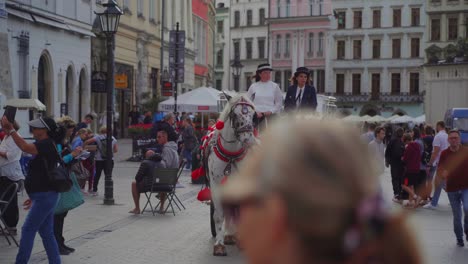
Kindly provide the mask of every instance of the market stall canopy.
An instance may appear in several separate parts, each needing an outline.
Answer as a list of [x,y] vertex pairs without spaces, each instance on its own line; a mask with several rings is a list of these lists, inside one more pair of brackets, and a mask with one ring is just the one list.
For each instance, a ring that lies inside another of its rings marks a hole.
[[414,123],[417,124],[422,124],[426,122],[426,115],[424,114],[422,115],[417,117],[413,119]]
[[[213,88],[205,87],[201,87],[195,89],[191,91],[178,96],[177,101],[177,112],[199,112],[203,113],[212,112],[210,113],[218,112],[218,102],[220,99],[220,91]],[[172,97],[167,100],[159,103],[159,110],[161,111],[170,112],[174,111],[174,98]]]
[[404,116],[401,116],[392,120],[391,119],[391,123],[395,124],[402,123],[408,123],[413,122],[413,118],[412,117],[407,115],[402,115]]
[[387,121],[391,121],[395,119],[400,117],[400,115],[394,115],[392,116],[387,118]]
[[379,115],[374,115],[376,116],[373,116],[366,121],[370,122],[374,122],[378,123],[387,121],[387,119]]
[[349,115],[347,116],[342,119],[343,121],[352,122],[360,122],[362,121],[360,116],[353,115]]
[[5,102],[5,106],[11,106],[19,108],[31,108],[36,109],[39,111],[44,111],[46,110],[46,106],[41,102],[37,99],[27,99],[13,98],[15,99],[10,99]]
[[362,123],[363,122],[369,122],[369,121],[372,117],[368,115],[365,115],[360,117]]

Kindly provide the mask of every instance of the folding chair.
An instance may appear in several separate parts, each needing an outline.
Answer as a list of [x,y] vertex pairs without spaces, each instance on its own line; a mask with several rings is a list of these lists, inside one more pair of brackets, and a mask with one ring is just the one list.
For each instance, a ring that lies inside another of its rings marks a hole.
[[[0,196],[0,230],[4,235],[5,238],[9,244],[10,246],[11,244],[9,237],[13,240],[15,244],[19,247],[19,245],[14,236],[8,232],[8,227],[3,217],[4,214],[14,197],[14,195],[17,195],[18,185],[17,183],[11,183],[6,189]],[[6,197],[7,193],[11,193],[10,197]]]
[[164,215],[166,213],[169,207],[171,207],[174,215],[176,214],[172,205],[173,198],[170,194],[174,192],[177,183],[178,177],[177,177],[179,169],[175,168],[156,168],[153,173],[151,182],[152,182],[151,186],[148,190],[148,180],[146,176],[144,180],[146,179],[144,192],[147,199],[147,201],[142,211],[142,214],[148,205],[150,205],[151,211],[155,216],[155,211],[162,201],[159,201],[157,205],[153,208],[151,201],[151,197],[154,193],[157,198],[159,194],[166,194],[167,198],[168,204],[164,211]]

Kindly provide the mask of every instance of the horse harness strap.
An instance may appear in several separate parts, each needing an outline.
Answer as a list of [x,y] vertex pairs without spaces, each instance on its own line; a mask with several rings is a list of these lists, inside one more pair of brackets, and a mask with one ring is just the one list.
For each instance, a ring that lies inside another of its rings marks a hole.
[[224,170],[224,174],[227,176],[230,175],[231,171],[232,164],[239,162],[246,156],[247,152],[245,148],[241,148],[241,149],[235,152],[231,152],[227,150],[222,146],[221,141],[221,137],[218,137],[216,144],[213,146],[213,150],[217,157],[221,160],[228,163],[228,164]]

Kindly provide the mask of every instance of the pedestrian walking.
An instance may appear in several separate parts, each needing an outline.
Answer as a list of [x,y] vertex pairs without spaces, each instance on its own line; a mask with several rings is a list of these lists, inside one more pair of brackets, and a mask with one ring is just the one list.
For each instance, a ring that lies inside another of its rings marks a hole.
[[[439,121],[436,125],[437,133],[434,138],[432,145],[433,150],[431,156],[429,163],[427,165],[426,172],[428,176],[428,180],[431,181],[431,188],[432,186],[432,182],[434,178],[434,192],[430,203],[424,206],[425,209],[434,209],[437,207],[440,196],[442,189],[446,184],[442,181],[442,182],[435,180],[435,175],[437,170],[437,166],[440,158],[441,152],[448,148],[449,146],[448,140],[448,136],[445,129],[445,125],[444,121]],[[430,189],[428,193],[431,193]]]
[[254,115],[254,125],[258,128],[260,124],[262,124],[262,128],[266,128],[268,121],[281,111],[283,104],[283,97],[282,92],[278,85],[271,81],[271,73],[272,69],[270,64],[266,63],[258,65],[255,77],[255,81],[249,88],[247,93],[247,97],[250,98],[255,105],[256,111],[256,115]]
[[[22,171],[20,163],[22,152],[9,134],[6,134],[0,145],[0,193],[4,193],[11,184],[16,183],[21,187],[21,183],[25,178]],[[6,197],[14,196],[8,207],[5,210],[3,215],[7,228],[4,232],[16,236],[17,232],[17,227],[19,219],[19,213],[17,193],[6,193]],[[13,122],[13,127],[17,132],[20,128],[17,122]]]
[[403,136],[403,142],[405,145],[405,149],[403,155],[402,160],[405,166],[403,185],[409,189],[404,191],[408,193],[404,196],[408,198],[408,202],[405,206],[414,208],[419,202],[417,198],[414,194],[415,187],[417,184],[419,177],[420,166],[421,158],[421,150],[420,146],[417,142],[413,141],[412,135],[406,132]]
[[412,233],[406,226],[406,222],[402,215],[393,215],[384,204],[378,185],[378,178],[373,175],[367,146],[360,143],[359,136],[353,129],[339,121],[326,121],[310,120],[306,122],[293,118],[288,118],[269,127],[262,137],[262,147],[251,152],[236,175],[232,175],[222,187],[221,196],[226,209],[236,206],[239,212],[232,215],[238,226],[238,240],[249,263],[380,263],[386,264],[403,263],[421,264],[421,258]]
[[386,133],[384,128],[379,126],[375,130],[375,139],[370,142],[368,146],[373,158],[373,162],[375,167],[375,176],[379,176],[383,174],[385,169],[385,146],[383,142],[383,141],[385,137]]
[[[83,149],[84,147],[84,142],[87,140],[88,136],[88,129],[86,128],[82,128],[77,131],[75,136],[72,141],[71,145],[71,149],[72,151],[78,148]],[[87,195],[86,189],[85,191],[86,182],[89,178],[89,173],[86,173],[78,174],[78,172],[76,176],[83,193]],[[84,163],[81,160],[77,162],[79,162]]]
[[183,129],[182,133],[183,147],[182,153],[185,160],[186,160],[186,164],[185,169],[187,170],[191,170],[192,166],[192,152],[195,148],[197,144],[197,138],[195,137],[193,125],[192,121],[188,116],[187,118],[183,120]]
[[16,264],[27,264],[30,258],[36,234],[38,231],[43,242],[48,257],[49,263],[56,264],[61,263],[58,246],[54,235],[53,226],[54,210],[58,201],[59,195],[49,183],[48,168],[54,168],[59,161],[59,158],[54,139],[60,136],[60,132],[58,127],[52,118],[42,117],[33,120],[28,123],[32,130],[32,134],[36,141],[33,143],[27,143],[17,132],[5,116],[2,119],[2,127],[22,151],[34,155],[34,158],[30,161],[28,173],[25,179],[25,189],[29,196],[23,205],[26,209],[30,209],[22,228],[20,245],[16,260]]
[[363,133],[360,138],[365,144],[369,144],[371,141],[375,139],[375,134],[376,124],[372,123],[368,124],[367,125],[367,132]]
[[395,202],[401,202],[403,197],[400,197],[401,193],[402,178],[404,171],[404,165],[402,161],[402,157],[404,152],[405,147],[402,139],[404,131],[402,128],[399,128],[395,131],[394,136],[387,146],[385,153],[386,167],[390,167],[391,176],[393,191],[394,196],[392,200]]
[[[468,179],[467,175],[468,169],[468,148],[461,145],[461,141],[460,132],[457,130],[451,130],[448,135],[449,147],[441,153],[438,167],[437,176],[446,181],[446,190],[452,211],[453,215],[453,221],[454,231],[457,241],[457,246],[464,247],[463,234],[468,242]],[[462,216],[464,224],[462,226]]]
[[426,196],[426,189],[427,191],[426,184],[426,161],[425,163],[426,158],[425,145],[423,140],[421,137],[421,133],[419,127],[414,127],[412,131],[413,131],[413,138],[414,142],[418,143],[420,150],[421,159],[420,160],[420,166],[419,175],[415,183],[415,188],[414,188],[420,200],[416,206],[419,206],[421,202],[425,202]]
[[288,89],[284,103],[284,111],[301,110],[316,110],[317,104],[317,99],[315,87],[311,84],[310,75],[310,71],[305,67],[298,67],[292,79],[293,83]]
[[[114,166],[114,154],[112,157],[112,165],[109,172],[107,170],[106,166],[105,166],[107,158],[107,127],[100,127],[99,134],[85,141],[84,146],[89,145],[95,143],[97,144],[97,149],[95,157],[95,168],[96,170],[93,185],[93,195],[98,195],[98,187],[100,178],[103,170],[105,174],[111,174]],[[117,141],[115,137],[112,137],[112,149],[113,153],[118,153],[118,148]]]

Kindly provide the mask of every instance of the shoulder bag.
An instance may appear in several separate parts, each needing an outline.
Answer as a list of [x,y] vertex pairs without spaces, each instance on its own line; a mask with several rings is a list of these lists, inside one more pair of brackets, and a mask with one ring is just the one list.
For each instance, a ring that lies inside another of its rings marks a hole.
[[69,170],[67,169],[63,160],[57,149],[56,145],[54,144],[55,151],[58,158],[57,163],[51,169],[47,161],[44,157],[43,161],[49,177],[49,184],[51,185],[51,189],[55,191],[60,193],[69,191],[73,184],[69,174]]

